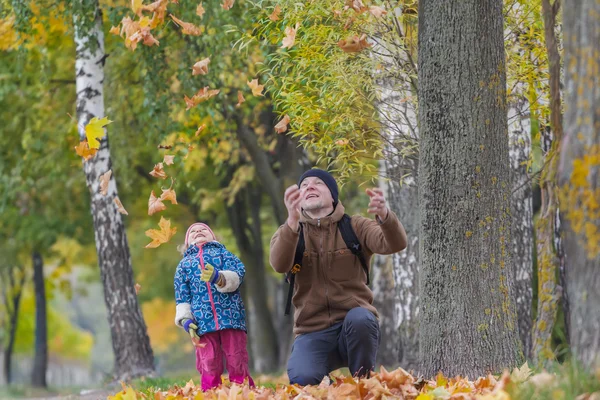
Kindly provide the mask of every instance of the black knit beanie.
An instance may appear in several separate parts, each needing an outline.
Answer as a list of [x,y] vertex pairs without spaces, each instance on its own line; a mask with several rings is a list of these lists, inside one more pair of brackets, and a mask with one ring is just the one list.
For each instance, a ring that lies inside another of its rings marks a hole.
[[331,193],[333,200],[333,204],[335,208],[338,202],[338,187],[336,182],[332,175],[328,172],[320,169],[310,169],[303,174],[300,178],[298,182],[298,186],[299,188],[303,180],[309,177],[317,177],[321,179],[326,185],[329,189]]

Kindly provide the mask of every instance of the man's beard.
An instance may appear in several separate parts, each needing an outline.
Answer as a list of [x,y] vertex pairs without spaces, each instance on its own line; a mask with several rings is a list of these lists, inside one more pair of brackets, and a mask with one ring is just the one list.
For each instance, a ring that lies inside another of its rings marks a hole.
[[318,200],[318,201],[308,203],[310,204],[305,204],[302,208],[307,211],[312,211],[317,210],[323,208],[323,204],[322,200]]

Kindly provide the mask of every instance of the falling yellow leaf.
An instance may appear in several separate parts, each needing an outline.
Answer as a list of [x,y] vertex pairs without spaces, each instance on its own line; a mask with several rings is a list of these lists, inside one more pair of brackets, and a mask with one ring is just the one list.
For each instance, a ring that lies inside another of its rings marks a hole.
[[343,139],[338,139],[335,143],[339,146],[344,146],[348,144],[349,142],[349,140],[345,138]]
[[237,102],[236,107],[240,107],[242,103],[246,102],[242,92],[238,90],[237,99],[238,97],[238,104]]
[[228,10],[232,8],[235,2],[235,0],[223,0],[223,1],[222,5],[221,5],[223,9]]
[[154,193],[154,191],[152,191],[148,201],[148,215],[152,215],[156,213],[161,211],[166,210],[166,207],[163,203],[161,199],[156,197]]
[[290,121],[290,117],[286,114],[278,124],[276,124],[274,128],[276,132],[280,134],[286,132],[288,128],[288,125]]
[[196,9],[196,14],[201,18],[202,18],[205,12],[205,8],[204,10],[202,3],[203,2],[199,3]]
[[295,29],[289,26],[285,28],[285,37],[282,42],[282,48],[290,48],[294,46],[297,31],[300,25],[300,23],[296,23]]
[[135,13],[139,15],[139,13],[141,10],[142,4],[142,0],[132,0],[131,2],[132,6],[131,7],[134,13]]
[[166,165],[172,165],[174,164],[174,160],[173,162],[175,156],[173,155],[164,155],[163,163]]
[[365,33],[361,37],[356,36],[350,37],[345,40],[340,40],[337,45],[345,52],[350,53],[355,52],[359,52],[362,50],[371,46],[371,44],[367,42]]
[[202,89],[196,94],[190,98],[184,95],[184,100],[186,104],[186,111],[193,107],[217,95],[221,90],[209,90],[208,85]]
[[258,79],[253,79],[252,81],[248,82],[247,83],[247,84],[250,88],[251,89],[254,96],[263,96],[262,92],[264,88],[264,85],[259,85],[258,83]]
[[154,168],[149,174],[154,177],[161,179],[165,179],[167,178],[167,174],[165,172],[163,168],[163,163],[159,163],[155,165]]
[[199,75],[206,75],[208,72],[208,65],[210,62],[210,58],[206,58],[202,60],[195,63],[192,68],[193,70],[192,76]]
[[145,235],[152,239],[152,242],[145,246],[145,248],[156,248],[162,244],[167,243],[173,236],[177,232],[177,228],[171,228],[171,222],[161,216],[159,224],[160,230],[154,229],[150,229],[145,231]]
[[100,193],[104,196],[106,196],[108,192],[108,187],[112,173],[112,170],[108,170],[107,172],[103,174],[99,177],[100,185],[100,190],[99,188]]
[[83,161],[87,161],[95,156],[97,152],[97,149],[91,149],[89,148],[87,140],[84,140],[79,143],[79,145],[75,147],[76,154],[80,156],[85,160]]
[[279,4],[277,4],[274,9],[274,11],[270,14],[269,19],[272,21],[276,21],[280,19],[281,8],[280,8]]
[[177,18],[172,14],[170,14],[170,16],[174,22],[182,28],[182,33],[195,36],[198,36],[202,34],[202,28],[195,25],[194,24],[185,22]]
[[368,9],[362,2],[362,0],[348,0],[346,1],[346,5],[344,8],[345,10],[349,8],[350,8],[354,9],[357,13],[361,13],[367,10]]
[[100,145],[99,139],[103,138],[105,136],[104,127],[112,122],[114,122],[105,117],[99,120],[97,117],[93,117],[90,121],[85,127],[85,131],[88,143],[89,149],[99,149]]
[[372,6],[369,8],[369,12],[374,16],[378,18],[379,18],[387,14],[387,12],[384,8],[377,6]]
[[119,213],[126,215],[128,215],[128,213],[122,204],[119,198],[115,196],[114,201],[117,206],[117,209]]
[[173,189],[169,188],[170,189],[162,189],[162,194],[160,198],[161,201],[169,201],[173,204],[178,204],[176,198],[176,193]]
[[117,26],[112,26],[110,30],[109,29],[109,33],[116,35],[120,35],[120,28]]
[[202,124],[202,125],[198,127],[197,131],[195,133],[195,137],[199,136],[200,133],[206,128],[206,124]]
[[138,283],[136,283],[135,286],[134,285],[136,295],[138,295],[140,290],[141,290],[141,285]]

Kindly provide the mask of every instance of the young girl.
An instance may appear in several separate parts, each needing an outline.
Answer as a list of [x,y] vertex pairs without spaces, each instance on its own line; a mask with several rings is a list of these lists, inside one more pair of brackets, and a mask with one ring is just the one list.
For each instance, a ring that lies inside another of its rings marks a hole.
[[249,375],[245,318],[245,311],[239,289],[245,274],[245,268],[241,261],[216,240],[212,230],[204,223],[194,223],[187,230],[185,240],[186,249],[176,271],[174,281],[176,308],[175,323],[189,333],[196,346],[196,366],[201,376],[202,390],[206,391],[220,385],[223,371],[223,353],[225,356],[230,381],[242,384],[247,377],[249,385],[254,386],[254,382]]

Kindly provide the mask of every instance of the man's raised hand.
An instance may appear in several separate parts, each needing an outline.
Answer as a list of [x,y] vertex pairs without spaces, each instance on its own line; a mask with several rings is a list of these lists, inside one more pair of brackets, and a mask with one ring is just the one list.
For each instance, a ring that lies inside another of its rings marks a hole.
[[300,217],[300,203],[302,199],[300,190],[296,184],[294,184],[287,188],[284,195],[284,202],[288,212],[287,222],[291,229],[295,232],[298,230]]
[[366,189],[366,194],[370,197],[370,201],[368,207],[367,213],[376,214],[382,222],[387,219],[388,213],[388,208],[382,190],[378,188],[374,188],[372,189]]

